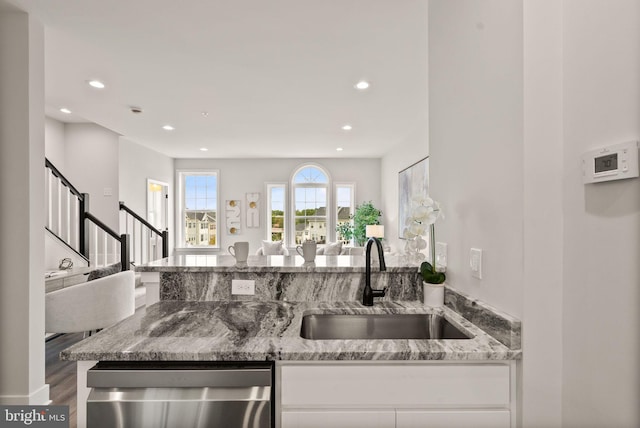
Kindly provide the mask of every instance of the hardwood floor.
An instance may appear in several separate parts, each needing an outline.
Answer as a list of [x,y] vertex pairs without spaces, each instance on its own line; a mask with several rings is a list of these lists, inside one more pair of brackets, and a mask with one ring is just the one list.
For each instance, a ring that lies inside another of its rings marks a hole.
[[60,361],[58,356],[59,352],[79,341],[83,339],[83,333],[74,333],[72,334],[64,334],[49,340],[46,344],[45,381],[50,387],[50,397],[53,405],[69,405],[70,428],[77,428],[76,403],[76,361]]

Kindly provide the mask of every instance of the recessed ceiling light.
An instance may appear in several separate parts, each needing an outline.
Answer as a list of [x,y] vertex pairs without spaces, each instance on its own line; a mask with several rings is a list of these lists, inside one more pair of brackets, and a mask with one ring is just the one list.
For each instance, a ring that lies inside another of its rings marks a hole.
[[164,125],[162,128],[165,130],[169,131],[173,131],[175,128],[173,126],[169,125]]
[[347,131],[348,131],[352,130],[352,126],[348,124],[344,124],[346,125],[342,126],[342,130]]
[[343,151],[343,148],[341,147],[336,148],[337,151]]
[[210,112],[204,111],[202,111],[201,114],[203,117],[208,117],[209,113]]
[[68,109],[63,107],[62,109],[61,107],[59,111],[66,114],[71,114],[71,111]]
[[88,81],[88,84],[93,87],[98,89],[102,89],[105,88],[105,84],[102,82],[98,80],[92,80]]
[[361,90],[365,90],[369,88],[370,87],[370,83],[368,81],[362,80],[361,80],[354,85],[356,89]]
[[200,148],[200,151],[205,152],[209,151],[208,150],[208,148],[204,147]]

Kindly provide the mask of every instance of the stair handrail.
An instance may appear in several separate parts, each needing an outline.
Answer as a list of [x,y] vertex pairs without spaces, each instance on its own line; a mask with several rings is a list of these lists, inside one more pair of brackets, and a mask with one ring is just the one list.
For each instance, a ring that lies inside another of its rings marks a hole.
[[48,168],[53,176],[57,178],[61,184],[68,188],[70,193],[76,197],[78,201],[78,234],[78,249],[74,248],[71,244],[60,237],[52,230],[44,227],[52,232],[51,233],[69,248],[82,256],[91,263],[89,259],[90,251],[90,237],[88,221],[92,222],[105,233],[109,235],[117,241],[120,245],[121,271],[129,270],[131,265],[130,256],[130,238],[128,234],[118,234],[99,219],[89,212],[90,199],[89,194],[80,192],[73,185],[55,166],[49,159],[45,157],[45,168]]
[[84,194],[78,191],[64,175],[45,157],[45,167],[49,168],[52,171],[53,175],[60,179],[63,184],[68,188],[69,188],[74,195],[79,198],[80,202],[84,200]]
[[159,236],[162,236],[162,232],[156,228],[143,218],[128,207],[126,205],[123,201],[120,201],[119,204],[120,210],[123,210],[129,214]]
[[126,206],[125,202],[121,201],[119,203],[120,210],[125,212],[130,215],[151,231],[162,238],[162,257],[164,258],[168,257],[169,253],[168,248],[168,230],[161,231],[152,225],[146,220],[139,215],[130,208]]

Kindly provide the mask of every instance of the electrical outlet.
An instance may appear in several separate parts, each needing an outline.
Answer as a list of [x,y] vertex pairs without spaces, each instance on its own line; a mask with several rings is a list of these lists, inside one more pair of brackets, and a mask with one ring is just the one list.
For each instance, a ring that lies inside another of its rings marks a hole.
[[479,279],[482,279],[482,249],[471,248],[470,253],[470,268],[472,272],[472,276]]
[[255,280],[232,280],[232,286],[231,295],[255,295]]

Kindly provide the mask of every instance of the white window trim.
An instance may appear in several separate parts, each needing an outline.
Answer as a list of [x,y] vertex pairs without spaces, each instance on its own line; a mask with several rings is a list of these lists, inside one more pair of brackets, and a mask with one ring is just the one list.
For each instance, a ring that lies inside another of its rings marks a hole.
[[[337,228],[338,221],[337,204],[338,199],[337,190],[340,187],[351,187],[351,200],[350,202],[352,210],[351,209],[352,215],[355,210],[356,202],[356,182],[335,182],[333,189],[335,205],[333,207],[333,215],[335,219],[334,223]],[[331,242],[337,242],[337,233],[334,226],[332,230],[332,237]],[[351,243],[353,246],[354,242],[352,237]]]
[[319,163],[310,162],[306,162],[294,168],[289,178],[290,188],[289,193],[290,197],[289,206],[289,220],[287,223],[289,227],[289,233],[284,234],[287,238],[287,245],[291,248],[296,247],[295,238],[295,192],[296,186],[294,182],[295,177],[301,169],[308,167],[314,167],[320,169],[327,177],[327,184],[308,185],[304,187],[326,187],[326,194],[327,222],[326,227],[328,232],[326,238],[327,243],[335,241],[335,228],[333,220],[336,214],[329,214],[329,207],[335,208],[332,203],[333,199],[333,194],[332,178],[328,169]]
[[[220,249],[220,243],[221,239],[220,232],[220,171],[217,169],[178,169],[176,172],[176,188],[178,194],[176,200],[176,228],[175,249],[180,250],[200,251],[214,249]],[[184,232],[185,228],[183,210],[185,192],[183,175],[200,175],[216,175],[216,245],[185,246],[185,242]]]
[[267,226],[266,231],[265,240],[271,241],[272,228],[271,219],[271,189],[275,187],[284,187],[284,202],[283,206],[284,210],[284,220],[283,224],[284,228],[283,237],[283,242],[285,246],[288,245],[288,234],[289,236],[288,220],[290,216],[288,210],[288,201],[289,197],[288,192],[288,183],[284,182],[265,182],[266,208],[266,212],[265,217]]

